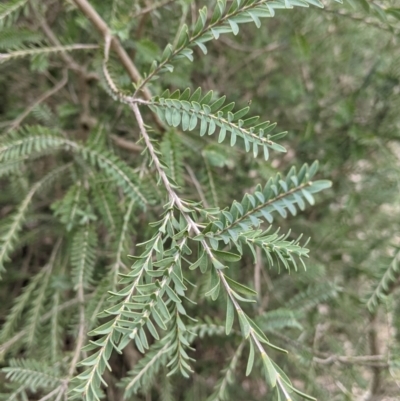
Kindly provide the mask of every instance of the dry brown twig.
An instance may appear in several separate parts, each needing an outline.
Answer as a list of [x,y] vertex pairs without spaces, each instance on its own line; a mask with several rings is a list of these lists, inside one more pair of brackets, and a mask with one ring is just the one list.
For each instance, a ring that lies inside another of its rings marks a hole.
[[[131,79],[136,83],[142,80],[140,73],[117,38],[112,35],[109,27],[93,7],[87,0],[72,0],[82,12],[93,24],[102,35],[105,40],[109,38],[111,48],[114,50]],[[164,125],[155,113],[153,113],[153,118],[159,129],[163,132],[165,131]],[[152,95],[148,88],[144,87],[143,86],[142,91],[144,99],[151,101]]]
[[139,152],[143,151],[143,147],[133,142],[120,137],[116,135],[112,134],[110,137],[117,146],[126,150],[128,150],[132,152]]
[[65,69],[63,72],[63,78],[52,88],[41,96],[29,106],[25,110],[24,112],[20,114],[17,118],[12,121],[9,127],[6,132],[6,134],[18,128],[22,122],[37,106],[56,93],[66,85],[68,81],[68,74]]
[[176,1],[177,0],[165,0],[165,1],[154,4],[146,7],[137,12],[130,16],[132,18],[136,18],[143,15],[150,13],[158,9]]

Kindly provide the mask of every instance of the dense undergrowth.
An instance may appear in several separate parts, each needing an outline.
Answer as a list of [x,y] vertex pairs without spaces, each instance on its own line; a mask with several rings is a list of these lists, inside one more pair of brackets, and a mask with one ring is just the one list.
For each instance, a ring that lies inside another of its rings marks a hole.
[[13,0],[0,4],[0,301],[0,349],[1,371],[0,400],[24,400],[105,399],[110,400],[294,400],[301,399],[340,400],[395,399],[400,381],[400,320],[398,248],[400,59],[396,55],[400,32],[400,9],[394,0],[379,1],[355,0],[344,2],[310,0],[158,1],[43,1]]

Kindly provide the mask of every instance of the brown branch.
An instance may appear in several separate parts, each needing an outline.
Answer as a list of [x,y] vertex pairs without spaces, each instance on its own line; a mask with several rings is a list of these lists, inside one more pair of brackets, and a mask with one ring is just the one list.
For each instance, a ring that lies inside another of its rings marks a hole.
[[272,330],[270,332],[277,337],[281,339],[286,343],[291,345],[293,348],[298,349],[300,348],[306,351],[311,353],[313,356],[313,362],[323,365],[328,365],[336,363],[339,363],[347,365],[360,365],[378,368],[387,368],[388,364],[386,361],[387,357],[381,354],[353,356],[349,356],[330,354],[316,350],[311,349],[311,348],[299,341],[291,338],[285,335],[278,331]]
[[329,365],[337,362],[350,365],[350,364],[363,365],[369,366],[374,368],[381,368],[388,367],[388,363],[385,360],[385,355],[377,355],[355,356],[349,356],[331,355],[326,358],[319,358],[314,356],[312,361],[321,364]]
[[[27,329],[23,329],[7,341],[0,345],[0,357],[2,357],[8,349],[24,337],[28,333]],[[59,306],[57,309],[58,312],[62,311],[78,304],[79,304],[79,299],[75,298],[67,301]],[[41,323],[45,322],[46,320],[50,319],[54,312],[55,311],[50,311],[44,314],[43,314],[39,321]],[[86,302],[91,296],[85,296]]]
[[23,120],[31,113],[34,108],[43,102],[61,89],[67,84],[68,80],[68,75],[65,69],[63,73],[63,78],[52,88],[41,96],[35,101],[22,113],[15,119],[11,123],[10,127],[8,128],[7,132],[17,129]]
[[192,183],[195,187],[203,204],[204,207],[208,209],[209,205],[206,199],[203,191],[201,185],[197,179],[193,171],[189,165],[185,164],[185,167],[189,174]]
[[84,290],[82,282],[80,282],[77,291],[77,296],[79,304],[79,327],[78,332],[75,349],[68,373],[68,379],[72,378],[75,372],[77,364],[79,360],[86,337],[86,329],[85,308],[84,304],[85,298]]
[[[375,313],[369,315],[369,319],[370,325],[368,333],[368,338],[370,349],[371,355],[375,355],[379,354],[379,342],[377,334],[377,314]],[[380,374],[381,368],[377,366],[372,367],[372,378],[371,385],[370,389],[371,397],[379,393],[380,386],[381,382],[381,376]]]
[[[92,22],[96,29],[100,32],[104,39],[109,37],[111,41],[111,48],[114,50],[131,79],[136,83],[140,82],[142,79],[139,72],[127,53],[117,38],[111,35],[111,31],[106,23],[87,0],[72,0],[76,5],[88,19]],[[155,122],[161,131],[164,132],[165,130],[163,123],[159,119],[157,115],[153,113],[153,117]],[[145,86],[142,89],[143,96],[146,100],[150,101],[152,97],[151,93]]]
[[[67,65],[67,67],[85,77],[86,80],[99,80],[98,74],[94,73],[88,73],[82,66],[75,62],[73,58],[65,51],[61,51],[59,54],[64,61]],[[51,44],[54,46],[61,47],[62,45],[48,24],[45,18],[43,18],[41,14],[33,7],[36,16],[40,26],[43,31]]]
[[[135,82],[141,81],[141,77],[139,72],[120,43],[118,39],[111,35],[110,29],[106,23],[97,12],[89,2],[85,0],[73,0],[77,6],[88,19],[92,22],[95,27],[101,34],[105,38],[109,36],[111,39],[111,46],[118,56],[122,64],[132,80]],[[148,101],[152,97],[150,93],[147,89],[143,89],[144,96]]]
[[256,248],[256,258],[254,268],[254,288],[257,294],[258,306],[258,312],[261,314],[263,311],[262,306],[263,308],[263,306],[260,301],[262,299],[261,286],[261,281],[262,259],[262,255],[261,250],[260,248]]
[[111,138],[118,147],[134,152],[139,152],[143,151],[143,147],[133,142],[120,137],[116,135],[112,134]]
[[338,15],[338,16],[347,18],[352,20],[384,31],[389,32],[395,35],[396,35],[400,32],[394,27],[393,27],[389,24],[385,25],[378,22],[373,21],[362,16],[355,15],[347,12],[325,8],[324,11],[330,14]]
[[165,1],[149,6],[146,7],[142,9],[136,13],[131,16],[132,18],[136,18],[142,15],[147,14],[156,10],[157,9],[169,4],[175,2],[175,0],[165,0]]
[[264,54],[272,52],[286,46],[284,44],[275,42],[270,44],[263,48],[255,50],[251,49],[247,46],[243,46],[225,37],[221,36],[220,40],[229,47],[237,51],[248,52],[252,53],[248,56],[244,57],[244,61],[237,65],[233,65],[226,73],[223,80],[227,81],[239,71],[243,70],[244,67],[252,63],[255,59]]

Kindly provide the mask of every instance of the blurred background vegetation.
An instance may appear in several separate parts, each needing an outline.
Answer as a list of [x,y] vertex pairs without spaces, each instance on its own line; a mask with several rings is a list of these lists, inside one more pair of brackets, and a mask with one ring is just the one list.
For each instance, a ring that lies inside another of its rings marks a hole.
[[[270,163],[218,143],[212,138],[201,139],[189,132],[152,133],[162,142],[167,155],[170,146],[178,146],[183,156],[181,191],[185,198],[203,201],[207,206],[226,205],[276,172],[319,159],[321,177],[333,181],[333,187],[319,196],[316,204],[297,216],[277,221],[283,233],[291,227],[293,239],[301,234],[310,239],[307,271],[288,272],[266,264],[253,267],[250,259],[235,270],[236,279],[255,286],[260,295],[256,309],[260,314],[259,324],[273,342],[289,351],[289,356],[273,355],[297,386],[321,400],[400,400],[400,270],[398,264],[400,245],[400,8],[397,0],[344,0],[344,4],[325,2],[326,8],[279,10],[275,18],[263,20],[261,29],[245,24],[238,36],[224,35],[209,44],[206,56],[196,49],[194,62],[182,62],[175,70],[149,85],[153,95],[166,89],[212,89],[242,107],[251,103],[251,113],[278,123],[279,129],[289,131],[282,142],[289,151],[285,154],[272,153]],[[101,57],[95,49],[6,60],[0,65],[0,128],[3,135],[26,123],[60,128],[73,138],[84,141],[94,132],[101,132],[109,146],[149,181],[145,164],[140,156],[139,134],[124,106],[114,101],[106,92],[99,73]],[[198,0],[155,1],[93,0],[93,5],[119,38],[140,71],[145,71],[184,21],[190,25],[203,5],[213,8],[214,1]],[[55,190],[43,191],[35,200],[0,285],[0,323],[4,322],[15,299],[46,262],[56,242],[61,222],[51,212],[70,184],[56,181]],[[98,44],[99,36],[91,23],[76,7],[73,1],[45,0],[29,2],[12,24],[4,24],[0,31],[0,52],[28,44],[33,48],[42,44]],[[195,373],[189,380],[163,377],[151,390],[131,396],[132,400],[162,400],[169,391],[173,400],[203,400],[210,394],[233,349],[222,335],[195,341]],[[57,160],[44,157],[9,174],[4,166],[0,180],[0,218],[4,221],[43,172],[57,165]],[[47,348],[39,339],[31,348],[25,343],[7,345],[7,341],[33,327],[29,315],[36,311],[38,318],[50,308],[54,291],[48,291],[41,307],[26,306],[12,332],[0,345],[0,357],[36,357]],[[239,358],[234,380],[229,386],[229,400],[269,400],[268,392],[262,379],[244,377],[246,358]],[[145,215],[138,211],[132,218],[130,235],[124,246],[123,264],[130,265],[125,256],[134,252],[135,243],[148,238],[148,222],[158,220],[160,209],[155,207]],[[60,331],[67,330],[59,338],[61,354],[71,352],[74,335],[72,329],[78,314],[72,308],[60,317]],[[71,290],[67,262],[61,258],[52,286],[62,292],[60,302],[66,302]],[[109,400],[120,400],[121,393],[114,383],[139,355],[133,348],[123,364],[114,369],[107,395]],[[121,87],[131,89],[131,80],[116,58],[110,61]],[[225,317],[211,301],[204,301],[204,310],[215,325]],[[112,255],[112,248],[99,249],[97,268],[99,278]],[[96,209],[96,201],[90,194],[81,210]],[[9,42],[15,27],[22,33],[19,43]],[[105,238],[113,234],[99,223],[99,238]],[[158,197],[155,181],[151,186]]]

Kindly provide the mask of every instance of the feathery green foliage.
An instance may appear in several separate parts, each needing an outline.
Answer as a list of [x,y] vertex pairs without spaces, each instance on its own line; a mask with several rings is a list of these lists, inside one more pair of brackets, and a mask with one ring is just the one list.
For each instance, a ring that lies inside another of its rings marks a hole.
[[[226,96],[221,97],[213,101],[213,90],[202,96],[200,87],[191,95],[189,88],[180,94],[179,89],[170,95],[168,90],[159,97],[154,98],[150,106],[155,111],[162,121],[175,128],[181,126],[183,131],[193,131],[200,122],[200,136],[215,134],[218,126],[218,142],[221,143],[225,140],[227,132],[230,132],[230,145],[235,146],[238,137],[242,138],[244,142],[246,151],[250,151],[251,147],[255,158],[257,156],[259,147],[263,150],[265,161],[269,158],[269,148],[281,152],[285,152],[285,148],[272,140],[280,138],[287,133],[284,132],[272,135],[267,134],[275,128],[276,124],[271,124],[267,122],[257,124],[258,116],[242,119],[248,112],[250,108],[246,107],[233,113],[232,110],[234,106],[233,102],[223,107]],[[267,135],[266,139],[263,135]]]
[[39,388],[54,388],[57,384],[61,384],[54,367],[44,367],[42,363],[34,360],[18,360],[14,359],[10,361],[10,366],[4,369],[6,376],[10,381],[15,382],[22,383],[27,386],[32,390],[35,391]]
[[[0,108],[0,291],[1,306],[0,355],[0,399],[77,400],[252,400],[349,399],[362,390],[377,395],[391,372],[396,372],[399,324],[397,255],[380,274],[375,268],[392,255],[387,244],[399,246],[395,230],[389,225],[398,210],[398,117],[400,69],[392,54],[400,36],[400,10],[394,0],[366,1],[292,0],[187,0],[148,2],[73,0],[68,2],[8,0],[0,5],[0,90],[5,96]],[[391,346],[379,344],[380,304],[383,299],[389,318]],[[280,133],[269,119],[288,130]],[[354,29],[355,23],[365,27],[361,33]],[[382,55],[375,60],[377,45]]]

